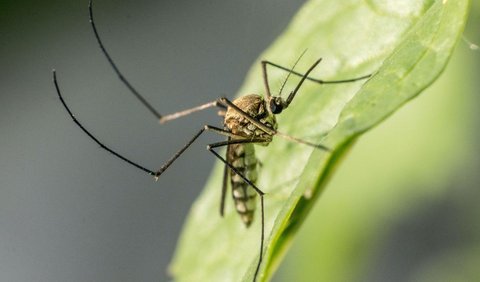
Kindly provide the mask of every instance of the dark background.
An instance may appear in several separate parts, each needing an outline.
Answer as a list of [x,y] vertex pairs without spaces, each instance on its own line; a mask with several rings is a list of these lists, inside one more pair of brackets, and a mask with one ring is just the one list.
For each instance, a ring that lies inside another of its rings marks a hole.
[[[51,70],[55,67],[64,97],[76,115],[99,139],[136,161],[155,170],[195,133],[204,123],[219,124],[220,120],[212,110],[162,126],[128,92],[110,68],[98,47],[88,22],[87,0],[78,1],[2,1],[0,5],[0,194],[0,281],[163,281],[167,279],[166,269],[173,252],[182,224],[191,204],[206,180],[213,163],[213,157],[204,149],[208,141],[217,140],[216,136],[205,137],[195,145],[155,183],[151,177],[113,157],[101,149],[76,127],[60,104],[53,87]],[[97,26],[105,44],[121,69],[128,78],[161,113],[168,113],[213,100],[222,95],[233,97],[258,54],[268,46],[284,28],[303,1],[148,1],[99,1],[94,2]]]

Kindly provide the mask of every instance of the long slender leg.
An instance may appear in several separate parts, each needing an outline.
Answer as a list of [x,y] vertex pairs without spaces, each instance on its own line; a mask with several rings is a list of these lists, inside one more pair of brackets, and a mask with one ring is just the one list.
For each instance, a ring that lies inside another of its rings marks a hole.
[[259,256],[259,261],[258,261],[254,276],[254,281],[256,280],[263,258],[263,253],[265,233],[265,222],[264,199],[264,192],[262,191],[253,183],[240,172],[217,153],[214,149],[223,146],[228,146],[233,144],[248,143],[256,143],[269,142],[269,140],[261,139],[239,139],[235,140],[230,140],[209,144],[206,148],[225,164],[225,168],[231,169],[233,171],[238,175],[250,186],[255,190],[260,197],[261,207],[261,240]]
[[196,140],[201,134],[207,130],[213,131],[222,134],[226,135],[230,137],[239,137],[239,136],[222,129],[212,126],[206,125],[196,133],[190,141],[189,141],[178,151],[166,162],[156,171],[154,176],[157,180],[163,172],[169,168],[171,164],[187,150]]
[[309,146],[314,148],[316,149],[320,149],[326,151],[331,151],[331,149],[325,146],[326,145],[312,143],[302,139],[297,138],[281,132],[277,131],[276,134],[276,135],[281,137],[285,139],[286,140]]
[[[227,140],[228,141],[217,142],[219,143],[214,143],[209,145],[210,148],[214,148],[222,146],[227,146],[226,154],[227,156],[229,153],[230,145],[232,144],[249,143],[259,143],[270,142],[269,140],[261,139],[240,139],[232,140],[230,136],[229,136]],[[223,174],[222,189],[221,194],[220,211],[220,215],[223,216],[224,215],[225,201],[226,191],[228,184],[228,176],[229,166],[225,165]]]
[[209,148],[214,148],[231,145],[236,144],[240,144],[257,143],[255,144],[267,143],[271,142],[271,140],[259,138],[255,138],[251,139],[242,137],[245,139],[233,139],[225,141],[215,142],[217,143],[212,143],[207,146],[207,150]]
[[101,39],[97,29],[95,23],[93,15],[93,0],[90,0],[89,5],[89,18],[91,25],[93,31],[98,44],[102,52],[108,61],[110,65],[121,81],[138,100],[158,119],[161,124],[165,123],[172,120],[185,116],[198,111],[217,106],[222,107],[222,105],[219,105],[217,101],[208,102],[202,105],[167,115],[163,115],[158,112],[136,89],[125,77],[117,66],[109,53],[106,49]]
[[101,40],[94,21],[93,12],[93,2],[94,1],[90,0],[89,5],[89,19],[94,33],[100,48],[107,59],[109,63],[121,81],[139,101],[158,119],[162,119],[162,115],[142,96],[129,82],[123,75],[120,71],[104,46],[102,40]]
[[266,100],[267,100],[272,96],[271,93],[268,79],[268,75],[266,66],[267,66],[265,62],[263,60],[262,62],[262,71],[264,84],[266,92]]
[[215,100],[201,105],[174,113],[163,116],[159,118],[159,124],[163,124],[169,121],[185,116],[193,113],[199,111],[209,108],[214,107],[219,107],[223,109],[227,108],[226,107],[218,102],[219,101]]
[[189,141],[166,162],[156,171],[154,176],[156,181],[158,179],[162,173],[168,169],[172,163],[180,157],[196,140],[206,129],[206,126],[198,131],[190,141]]
[[55,70],[53,70],[53,80],[57,94],[62,104],[72,119],[80,128],[87,135],[103,149],[114,155],[114,156],[143,171],[153,176],[157,179],[193,142],[206,130],[212,131],[226,136],[239,138],[240,136],[234,134],[222,129],[212,126],[206,125],[194,135],[192,139],[183,147],[170,159],[162,166],[159,170],[155,171],[147,168],[134,162],[107,146],[99,140],[78,121],[75,116],[66,103],[62,95],[57,81],[56,74]]
[[62,96],[57,82],[55,69],[54,71],[53,69],[53,81],[59,98],[64,107],[65,108],[72,119],[80,128],[86,134],[102,148],[124,161],[153,176],[157,175],[156,174],[155,172],[140,165],[130,160],[111,149],[105,145],[101,142],[88,131],[76,118],[70,109],[67,105]]
[[263,259],[263,254],[265,231],[265,220],[264,209],[265,211],[264,204],[264,197],[262,196],[260,196],[261,210],[261,241],[260,248],[259,261],[258,261],[254,276],[254,282],[255,282]]
[[[369,74],[360,77],[342,80],[325,80],[314,78],[307,76],[306,79],[320,84],[332,84],[343,83],[354,82],[360,80],[366,79],[372,76]],[[293,69],[287,68],[272,62],[270,61],[264,60],[260,63],[262,63],[262,65],[270,65],[279,69],[289,72],[293,74],[301,77],[305,75],[304,74],[294,71]]]
[[[254,281],[256,281],[257,276],[263,259],[263,255],[265,226],[265,222],[264,199],[264,192],[262,191],[254,184],[234,167],[229,163],[214,150],[215,147],[219,147],[221,143],[226,143],[224,142],[218,142],[218,143],[207,145],[207,149],[238,175],[249,185],[255,190],[260,197],[261,209],[261,236],[259,256],[259,261],[258,261],[254,276]],[[230,145],[228,144],[222,144],[225,145]]]
[[[226,191],[228,186],[228,181],[229,169],[227,165],[224,166],[222,185],[221,195],[220,208],[220,214],[222,217],[224,216],[225,204]],[[226,156],[230,155],[229,154],[229,152],[230,146],[227,146],[226,152]],[[230,141],[230,137],[228,137],[227,142]]]
[[205,125],[206,129],[219,134],[222,135],[229,137],[244,138],[243,136],[237,135],[227,130],[223,129],[213,126],[209,125]]

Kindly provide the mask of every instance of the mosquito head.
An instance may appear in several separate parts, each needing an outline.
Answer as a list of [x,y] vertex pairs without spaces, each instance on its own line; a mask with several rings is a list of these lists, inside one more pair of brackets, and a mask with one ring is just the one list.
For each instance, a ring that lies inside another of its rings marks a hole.
[[272,96],[268,103],[269,105],[269,109],[272,114],[280,114],[287,106],[286,102],[280,97],[278,96]]

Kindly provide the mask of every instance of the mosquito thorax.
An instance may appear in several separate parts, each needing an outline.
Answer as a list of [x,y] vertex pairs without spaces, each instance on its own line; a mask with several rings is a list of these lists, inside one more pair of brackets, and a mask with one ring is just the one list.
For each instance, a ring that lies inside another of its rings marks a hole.
[[[266,102],[262,96],[254,94],[243,96],[234,100],[233,103],[247,114],[267,126],[275,130],[277,129],[277,125],[275,117],[269,110]],[[259,128],[235,110],[229,107],[225,115],[224,124],[232,133],[246,137],[271,138],[271,136]]]

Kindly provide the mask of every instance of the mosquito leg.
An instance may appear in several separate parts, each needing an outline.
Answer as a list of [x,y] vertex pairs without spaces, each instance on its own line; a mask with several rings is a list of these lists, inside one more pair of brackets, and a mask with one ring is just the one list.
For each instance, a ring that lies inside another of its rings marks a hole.
[[95,24],[93,14],[93,0],[90,0],[89,5],[89,19],[95,36],[101,50],[107,59],[109,63],[121,81],[139,101],[158,119],[162,119],[162,115],[142,96],[129,82],[123,75],[118,68],[108,52],[105,47],[100,37]]
[[[220,214],[223,218],[224,215],[225,203],[226,192],[228,185],[228,179],[229,169],[227,165],[225,165],[224,168],[223,175],[222,188],[221,193],[220,210]],[[226,151],[226,155],[228,156],[230,147],[228,146]],[[230,141],[230,137],[228,137],[227,142]]]
[[297,143],[306,145],[312,147],[316,149],[320,149],[326,151],[331,151],[331,149],[321,144],[317,144],[306,141],[302,139],[297,138],[281,132],[277,131],[276,134],[277,135],[289,141],[295,142]]
[[[268,142],[268,141],[261,139],[240,139],[232,140],[230,136],[229,136],[227,140],[228,141],[226,141],[210,144],[210,148],[214,148],[227,145],[243,143],[257,143]],[[225,203],[225,197],[228,184],[228,175],[229,167],[225,164],[222,186],[221,198],[220,207],[220,214],[223,218],[224,213]],[[227,154],[228,156],[230,147],[228,146],[227,147],[226,156]]]
[[[323,80],[307,76],[306,79],[320,84],[329,84],[344,83],[353,82],[365,79],[371,77],[371,73],[363,76],[350,79],[340,80]],[[288,72],[303,78],[304,74],[294,71],[293,69],[287,68],[277,64],[270,61],[264,60],[265,61],[261,61],[262,65],[269,65]]]
[[[210,144],[210,148],[214,148],[233,144],[246,143],[258,143],[269,142],[269,141],[262,139],[238,139],[232,140],[230,135],[227,140],[228,141],[226,141]],[[225,199],[226,191],[228,184],[228,173],[229,169],[227,165],[225,165],[222,186],[221,198],[220,207],[220,214],[223,218],[224,213],[225,203]],[[229,146],[227,146],[227,150],[226,154],[228,155]],[[245,138],[243,137],[237,136],[237,138],[239,137],[241,138]]]
[[112,154],[118,158],[139,169],[153,176],[157,179],[199,136],[205,131],[208,130],[231,137],[240,137],[223,129],[212,126],[207,125],[205,126],[195,134],[193,138],[157,171],[154,171],[145,167],[134,162],[110,148],[103,143],[99,140],[78,121],[75,116],[66,103],[62,95],[58,84],[55,70],[53,70],[53,80],[56,91],[59,98],[62,104],[74,122],[79,126],[81,130],[103,149],[107,151]]
[[266,68],[267,66],[265,62],[266,61],[262,61],[261,63],[262,67],[262,72],[264,84],[266,92],[266,96],[265,97],[267,101],[269,100],[272,95],[271,94],[268,78],[267,68]]
[[203,105],[198,106],[188,109],[174,113],[159,117],[159,124],[163,124],[169,121],[185,116],[193,113],[199,111],[209,108],[214,107],[222,107],[223,109],[223,105],[219,104],[217,100],[203,104]]
[[121,81],[138,100],[158,119],[161,124],[192,113],[198,111],[206,109],[214,106],[223,107],[223,105],[219,105],[216,100],[205,104],[175,113],[163,116],[141,95],[125,77],[120,70],[105,47],[101,39],[94,20],[93,13],[93,0],[90,0],[89,5],[89,18],[91,25],[93,31],[98,44],[102,52],[108,61],[110,65]]
[[[262,191],[254,184],[234,167],[229,163],[215,151],[213,146],[217,147],[221,146],[219,144],[223,143],[223,145],[229,145],[227,140],[226,142],[220,142],[213,144],[207,145],[207,149],[219,159],[227,166],[238,175],[249,185],[255,190],[260,197],[261,207],[261,236],[259,258],[255,272],[254,277],[255,282],[263,259],[263,255],[265,226],[264,202],[264,192]],[[248,140],[231,140],[234,141],[250,141]],[[248,142],[243,142],[246,143]]]
[[257,144],[262,143],[267,143],[271,141],[272,140],[258,138],[248,139],[244,137],[241,137],[245,139],[230,139],[230,140],[213,143],[208,145],[207,148],[216,148],[220,147],[225,146],[236,144],[240,144],[255,143]]
[[264,206],[264,197],[262,196],[260,196],[261,210],[261,241],[260,248],[259,261],[258,261],[254,276],[254,282],[255,282],[263,259],[264,238],[265,237],[264,233],[265,229],[265,225]]
[[53,81],[59,98],[64,107],[72,119],[80,128],[86,134],[102,148],[109,152],[115,156],[141,170],[144,171],[153,176],[155,176],[156,173],[151,170],[144,167],[128,159],[114,151],[105,145],[101,142],[88,131],[76,118],[70,109],[67,105],[62,96],[57,82],[56,73],[54,69],[53,72]]
[[165,170],[169,168],[171,164],[183,154],[185,150],[187,150],[196,140],[202,133],[208,130],[208,131],[212,131],[217,133],[231,137],[241,137],[230,132],[213,126],[207,125],[206,125],[196,133],[190,141],[189,141],[166,162],[156,171],[154,177],[157,179]]
[[[209,146],[210,148],[214,148],[223,146],[227,146],[227,150],[226,154],[228,155],[228,151],[230,147],[226,145],[245,143],[257,143],[270,142],[264,139],[239,139],[233,140],[229,137],[227,141],[220,142],[211,144]],[[225,165],[223,178],[221,195],[220,210],[220,214],[223,218],[224,213],[225,203],[225,199],[227,186],[229,166]]]
[[223,116],[225,115],[225,111],[227,110],[227,106],[218,99],[214,101],[213,101],[191,108],[185,110],[170,114],[162,116],[158,121],[162,124],[175,119],[191,114],[198,111],[213,107],[217,107],[221,109],[218,111],[218,115]]

